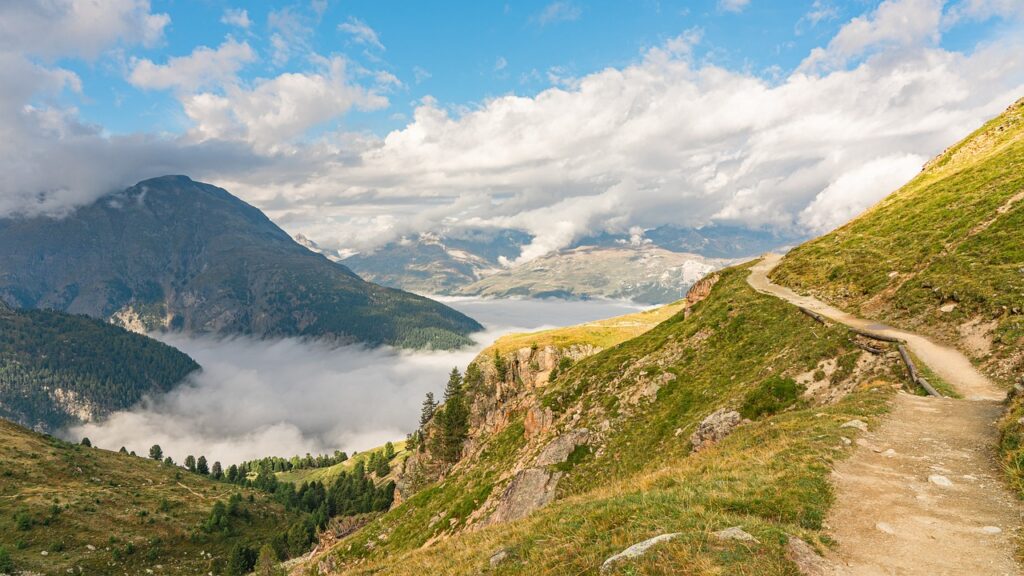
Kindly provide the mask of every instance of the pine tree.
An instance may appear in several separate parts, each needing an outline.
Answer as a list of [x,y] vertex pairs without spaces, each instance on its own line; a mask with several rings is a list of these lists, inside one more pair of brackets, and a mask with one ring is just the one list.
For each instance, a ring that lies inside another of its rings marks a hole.
[[88,437],[83,437],[81,441],[81,445],[85,447],[92,447],[92,443]]
[[432,452],[444,462],[453,463],[459,459],[468,430],[469,411],[464,394],[462,378],[457,368],[454,368],[450,374],[449,381],[446,387],[444,404],[438,413],[438,423],[439,433],[432,443]]
[[154,460],[159,461],[163,459],[163,451],[159,445],[154,445],[149,449],[149,454],[150,458]]
[[126,447],[122,446],[119,451],[120,454],[128,454]]
[[385,444],[384,453],[384,457],[386,461],[392,460],[395,456],[395,449],[393,443],[389,441]]
[[422,431],[424,429],[433,417],[437,407],[437,405],[432,392],[427,392],[422,405],[419,427]]
[[196,458],[192,455],[188,455],[184,461],[185,468],[191,472],[196,472]]
[[201,455],[198,459],[196,463],[196,472],[202,475],[209,475],[210,471],[208,463],[206,457]]
[[214,479],[219,480],[223,478],[223,472],[221,464],[218,460],[213,465],[211,470],[211,474]]
[[173,459],[169,456],[167,456],[163,461],[164,464],[168,466],[174,466],[175,463],[174,463]]
[[260,550],[256,564],[254,574],[257,576],[284,576],[285,572],[279,565],[277,555],[274,550],[269,544],[265,544]]
[[243,479],[239,477],[239,470],[237,465],[233,464],[228,468],[227,476],[227,480],[232,483],[236,483]]

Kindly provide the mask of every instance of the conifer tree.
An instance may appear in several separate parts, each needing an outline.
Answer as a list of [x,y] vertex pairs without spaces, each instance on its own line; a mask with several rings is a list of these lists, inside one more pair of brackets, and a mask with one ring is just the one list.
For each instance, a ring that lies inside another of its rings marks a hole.
[[188,455],[184,461],[185,468],[191,472],[196,472],[196,458],[192,455]]
[[163,458],[163,452],[160,446],[155,444],[150,448],[149,453],[150,458],[157,461],[161,461]]
[[211,475],[214,479],[219,480],[223,478],[223,470],[220,462],[216,461],[213,465],[211,471]]
[[210,471],[208,463],[206,457],[201,455],[196,462],[196,472],[202,475],[209,475]]

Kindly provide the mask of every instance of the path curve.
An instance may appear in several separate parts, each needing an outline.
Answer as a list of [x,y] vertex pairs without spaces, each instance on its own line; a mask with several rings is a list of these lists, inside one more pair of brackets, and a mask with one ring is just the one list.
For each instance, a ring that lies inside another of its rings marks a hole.
[[781,255],[767,254],[752,269],[747,281],[755,290],[783,299],[793,304],[815,312],[838,323],[859,329],[904,340],[911,351],[923,362],[968,400],[1003,400],[1007,394],[976,369],[969,359],[957,349],[937,343],[921,335],[896,328],[874,321],[859,318],[809,296],[802,296],[785,287],[774,284],[768,278],[768,274],[783,260]]
[[832,477],[837,497],[826,521],[826,528],[839,547],[830,558],[829,576],[951,576],[968,575],[1021,576],[1016,559],[1015,535],[1022,522],[1020,501],[1006,488],[996,452],[997,438],[995,423],[1004,410],[1000,401],[1006,395],[976,369],[958,350],[935,343],[920,335],[859,318],[810,297],[801,296],[769,281],[768,275],[783,257],[769,254],[753,267],[747,281],[754,289],[808,309],[841,324],[902,339],[917,357],[970,401],[897,394],[892,410],[877,429],[860,435],[854,454],[837,465]]

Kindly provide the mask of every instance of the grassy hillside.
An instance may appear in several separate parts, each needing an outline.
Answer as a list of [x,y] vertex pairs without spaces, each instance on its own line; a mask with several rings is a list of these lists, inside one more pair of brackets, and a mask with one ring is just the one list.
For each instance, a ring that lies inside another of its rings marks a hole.
[[1024,336],[1024,124],[1024,99],[934,160],[915,179],[864,214],[836,231],[794,249],[776,270],[772,279],[866,317],[882,319],[906,328],[927,332],[947,342],[956,343],[996,378],[1006,383],[1024,370],[1021,341]]
[[588,345],[603,349],[613,346],[643,333],[682,310],[685,303],[681,300],[674,303],[640,312],[587,323],[580,325],[534,332],[509,334],[500,338],[481,354],[488,357],[496,351],[502,354],[536,345],[540,347],[551,346],[559,348],[575,345]]
[[[872,357],[854,346],[846,329],[821,326],[788,305],[752,291],[745,283],[746,268],[727,269],[706,299],[693,306],[689,315],[678,313],[646,333],[579,362],[538,393],[538,403],[555,414],[552,426],[540,435],[527,434],[525,409],[511,412],[504,427],[476,441],[473,451],[445,477],[340,543],[317,561],[325,573],[386,574],[519,574],[527,564],[535,574],[593,574],[605,559],[631,545],[661,533],[683,533],[679,538],[658,547],[639,560],[618,564],[611,573],[796,574],[782,550],[789,535],[800,536],[820,547],[829,545],[821,524],[831,499],[830,462],[847,454],[854,430],[840,426],[855,417],[873,423],[902,374],[891,360]],[[542,469],[558,482],[554,503],[521,520],[488,526],[487,517],[498,507],[515,471],[530,467],[543,446],[584,429],[590,431],[591,439],[562,462]],[[693,455],[690,435],[704,418],[719,408],[735,408],[751,419],[718,444]],[[719,541],[709,533],[737,524],[758,538],[758,543]],[[801,395],[803,384],[816,388],[816,395]],[[501,551],[504,559],[490,562]]]
[[[158,573],[188,575],[205,574],[215,562],[225,562],[235,544],[258,544],[270,541],[282,526],[287,527],[296,516],[269,500],[269,496],[244,490],[141,457],[65,443],[0,420],[0,546],[11,555],[16,569],[50,575],[72,573],[85,574],[139,574],[159,566]],[[229,518],[229,531],[205,532],[201,527],[217,501],[226,502],[234,492],[244,496],[238,513]]]
[[101,417],[113,411],[126,408],[136,403],[146,394],[166,392],[199,367],[190,357],[158,341],[88,317],[43,310],[12,310],[0,304],[0,416],[33,428],[55,430],[63,426]]
[[[343,462],[329,466],[317,468],[294,469],[284,472],[279,472],[275,474],[279,481],[292,483],[298,485],[304,482],[312,482],[317,481],[329,484],[344,472],[351,472],[359,461],[367,464],[373,452],[384,453],[384,447],[380,446],[354,455]],[[391,461],[393,466],[399,465],[408,456],[409,452],[405,447],[405,441],[394,441],[395,456]]]

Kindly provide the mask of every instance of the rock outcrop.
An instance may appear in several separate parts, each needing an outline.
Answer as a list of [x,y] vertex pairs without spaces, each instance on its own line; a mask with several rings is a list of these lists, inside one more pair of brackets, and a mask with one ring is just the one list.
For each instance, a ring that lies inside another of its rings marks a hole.
[[697,429],[690,437],[693,452],[697,452],[719,441],[727,436],[744,421],[742,417],[737,411],[722,408],[716,411],[707,417],[698,425]]

